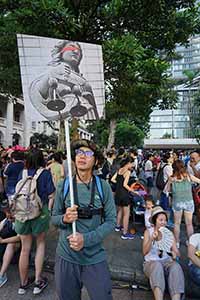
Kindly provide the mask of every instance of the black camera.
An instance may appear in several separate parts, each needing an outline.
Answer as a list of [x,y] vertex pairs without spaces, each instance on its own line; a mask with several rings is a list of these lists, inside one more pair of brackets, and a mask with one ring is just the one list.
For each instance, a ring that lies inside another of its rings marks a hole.
[[88,206],[89,207],[78,207],[78,218],[83,219],[91,219],[93,215],[93,210],[92,208]]

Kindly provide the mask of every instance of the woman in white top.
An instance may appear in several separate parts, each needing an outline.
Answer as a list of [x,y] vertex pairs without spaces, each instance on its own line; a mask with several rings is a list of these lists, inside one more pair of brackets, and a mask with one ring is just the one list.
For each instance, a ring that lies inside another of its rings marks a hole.
[[168,288],[169,292],[172,300],[180,300],[181,296],[184,292],[184,277],[183,272],[180,265],[175,261],[176,257],[180,255],[176,245],[175,239],[171,231],[166,228],[165,227],[167,223],[167,215],[165,211],[159,206],[155,206],[152,210],[150,221],[152,223],[152,227],[147,229],[144,234],[143,246],[144,264],[144,271],[145,275],[149,278],[151,287],[154,294],[155,300],[163,300],[164,296],[165,286],[165,281],[167,278]]

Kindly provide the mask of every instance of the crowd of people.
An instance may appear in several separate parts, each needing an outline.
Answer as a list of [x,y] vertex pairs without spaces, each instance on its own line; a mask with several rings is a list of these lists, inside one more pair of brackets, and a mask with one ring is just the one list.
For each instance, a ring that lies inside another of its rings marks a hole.
[[[100,151],[99,147],[91,141],[85,140],[79,140],[72,143],[72,165],[74,200],[74,206],[70,205],[70,199],[67,161],[65,153],[54,151],[43,151],[35,144],[25,151],[0,147],[1,158],[0,165],[0,200],[1,204],[0,243],[0,255],[2,262],[0,273],[0,288],[8,281],[7,272],[9,265],[13,259],[18,260],[20,279],[18,294],[24,295],[29,287],[33,286],[33,294],[40,294],[48,284],[48,280],[42,274],[45,252],[46,237],[48,233],[50,223],[59,228],[59,237],[55,261],[55,274],[56,290],[59,300],[80,300],[82,284],[86,287],[91,299],[112,299],[112,287],[104,250],[102,243],[105,237],[113,231],[121,232],[121,240],[135,240],[135,235],[133,220],[133,215],[139,213],[144,216],[144,229],[143,240],[144,272],[149,279],[155,299],[163,300],[166,284],[172,300],[179,300],[185,292],[185,283],[184,274],[180,263],[181,259],[180,246],[183,242],[188,248],[188,271],[194,283],[200,286],[200,155],[199,150],[193,150],[189,152],[181,151],[168,151],[150,152],[120,147],[117,151],[113,145],[109,151]],[[27,201],[29,206],[34,197],[41,200],[40,210],[37,216],[33,218],[28,215],[21,217],[16,201]],[[34,238],[36,242],[35,263],[35,277],[29,277],[29,260]],[[182,217],[183,215],[186,231],[181,232],[185,239],[180,239]],[[37,188],[33,191],[32,185],[35,180]],[[76,221],[76,233],[73,232],[73,225]],[[69,284],[70,290],[66,284],[66,280]]]

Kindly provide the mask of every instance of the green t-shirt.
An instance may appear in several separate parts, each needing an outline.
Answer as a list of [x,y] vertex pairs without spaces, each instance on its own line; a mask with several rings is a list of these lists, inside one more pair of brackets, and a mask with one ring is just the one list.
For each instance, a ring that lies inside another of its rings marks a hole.
[[[75,263],[82,265],[86,265],[95,264],[105,260],[105,251],[102,245],[103,240],[114,228],[116,220],[116,210],[113,198],[111,189],[109,185],[106,181],[102,180],[102,185],[104,197],[104,220],[101,225],[101,215],[95,215],[90,219],[78,219],[76,222],[76,226],[77,232],[82,233],[84,238],[84,248],[77,252],[71,249],[68,242],[67,238],[72,232],[72,224],[63,224],[63,215],[65,208],[70,206],[70,194],[69,192],[65,200],[65,206],[63,206],[63,180],[58,183],[56,194],[55,202],[52,215],[52,223],[60,228],[60,234],[57,248],[56,253],[64,259],[70,262]],[[89,205],[91,197],[91,185],[89,190],[84,184],[78,182],[77,186],[79,205],[82,207]],[[102,207],[102,203],[97,189],[95,186],[94,208],[98,208]]]

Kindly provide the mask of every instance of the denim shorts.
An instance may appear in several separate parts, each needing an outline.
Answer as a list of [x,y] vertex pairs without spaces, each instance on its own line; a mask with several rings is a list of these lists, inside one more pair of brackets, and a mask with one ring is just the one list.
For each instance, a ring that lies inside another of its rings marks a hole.
[[195,264],[190,264],[192,265],[189,265],[189,274],[192,281],[198,286],[200,286],[200,268],[194,265]]
[[192,201],[187,201],[181,202],[181,201],[179,202],[172,202],[172,208],[174,212],[184,211],[193,213],[194,211],[194,202]]

